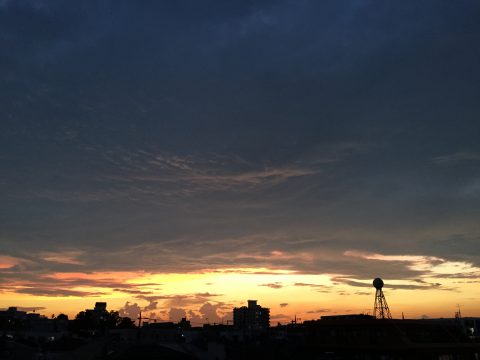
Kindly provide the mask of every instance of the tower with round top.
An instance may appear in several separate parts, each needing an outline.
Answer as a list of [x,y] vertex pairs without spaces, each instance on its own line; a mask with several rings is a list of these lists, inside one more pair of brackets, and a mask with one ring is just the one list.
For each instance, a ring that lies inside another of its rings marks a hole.
[[376,289],[374,309],[373,315],[378,319],[391,319],[392,317],[385,297],[382,289],[384,285],[383,279],[379,278],[375,278],[373,281],[373,285]]

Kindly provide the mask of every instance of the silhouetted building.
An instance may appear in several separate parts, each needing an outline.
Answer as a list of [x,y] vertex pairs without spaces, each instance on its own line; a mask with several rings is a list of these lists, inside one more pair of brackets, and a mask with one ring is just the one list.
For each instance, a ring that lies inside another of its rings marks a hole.
[[99,312],[103,312],[107,310],[107,303],[105,302],[96,302],[95,304],[94,311]]
[[183,318],[179,321],[178,326],[182,329],[190,329],[191,327],[191,323],[185,318]]
[[17,320],[23,320],[27,317],[27,313],[24,311],[20,311],[16,308],[18,307],[10,307],[6,310],[4,310],[0,311],[0,317],[5,318]]
[[86,318],[93,322],[96,325],[103,323],[108,319],[107,303],[105,302],[96,302],[95,305],[94,309],[87,309],[85,310],[86,316]]
[[269,328],[270,322],[270,308],[264,308],[257,304],[257,300],[248,300],[248,307],[244,306],[239,308],[234,308],[233,313],[233,317],[234,327],[238,329],[251,330],[265,330]]
[[469,337],[473,338],[480,339],[480,317],[456,317],[454,318],[448,318],[428,319],[424,319],[425,322],[440,323],[455,324],[462,328],[464,333]]

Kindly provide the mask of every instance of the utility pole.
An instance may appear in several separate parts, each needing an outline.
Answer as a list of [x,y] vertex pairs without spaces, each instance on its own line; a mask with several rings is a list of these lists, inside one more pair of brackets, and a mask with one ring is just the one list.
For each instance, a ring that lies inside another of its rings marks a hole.
[[138,327],[140,328],[142,324],[142,320],[150,320],[150,318],[144,317],[142,317],[142,313],[141,310],[138,319],[137,317],[138,321]]

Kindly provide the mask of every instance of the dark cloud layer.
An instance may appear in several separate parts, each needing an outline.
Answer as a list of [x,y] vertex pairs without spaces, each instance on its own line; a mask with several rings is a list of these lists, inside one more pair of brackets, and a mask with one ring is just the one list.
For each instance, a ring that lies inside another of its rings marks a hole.
[[[0,83],[2,120],[0,124],[0,255],[18,260],[14,267],[0,270],[1,279],[28,281],[54,271],[138,270],[176,272],[227,267],[265,267],[311,273],[343,274],[354,279],[367,279],[381,274],[390,279],[415,278],[422,272],[394,261],[387,270],[382,262],[344,256],[346,250],[435,256],[479,265],[480,166],[479,119],[480,75],[478,45],[480,41],[480,5],[474,1],[451,2],[428,0],[403,3],[364,1],[180,1],[170,2],[101,1],[62,2],[47,0],[0,1]],[[29,289],[28,284],[18,292],[41,295],[52,294],[55,284]],[[141,291],[112,282],[111,286],[134,293]]]

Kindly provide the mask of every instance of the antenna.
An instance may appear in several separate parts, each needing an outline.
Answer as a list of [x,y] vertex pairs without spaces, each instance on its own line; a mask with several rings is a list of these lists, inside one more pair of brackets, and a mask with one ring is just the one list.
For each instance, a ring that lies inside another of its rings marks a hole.
[[374,310],[373,314],[375,318],[380,319],[392,319],[392,317],[385,297],[382,290],[384,283],[381,278],[375,278],[373,281],[373,285],[376,289],[375,299]]
[[460,306],[461,305],[457,304],[458,309],[459,310],[455,312],[455,318],[460,319],[462,318]]

